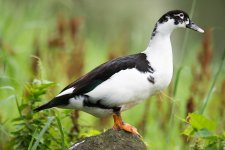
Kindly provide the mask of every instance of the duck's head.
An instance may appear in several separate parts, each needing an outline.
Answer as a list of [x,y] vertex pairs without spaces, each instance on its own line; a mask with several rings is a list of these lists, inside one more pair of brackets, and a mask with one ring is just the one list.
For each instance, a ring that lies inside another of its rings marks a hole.
[[180,27],[183,28],[187,28],[203,33],[204,31],[204,30],[197,26],[189,17],[187,13],[181,10],[173,10],[168,12],[161,17],[156,24],[156,25],[153,32],[153,36],[157,34],[158,33],[166,34],[170,34],[173,30]]

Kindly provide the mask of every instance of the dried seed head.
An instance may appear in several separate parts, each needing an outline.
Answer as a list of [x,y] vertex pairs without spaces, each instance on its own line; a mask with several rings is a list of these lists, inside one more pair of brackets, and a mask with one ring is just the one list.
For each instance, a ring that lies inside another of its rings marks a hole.
[[201,66],[202,74],[205,75],[206,75],[207,79],[209,79],[211,75],[210,72],[210,66],[212,59],[213,50],[212,41],[212,29],[208,29],[204,35],[204,37],[202,43],[202,47],[203,47],[201,52],[199,53],[198,58],[200,59],[198,59]]

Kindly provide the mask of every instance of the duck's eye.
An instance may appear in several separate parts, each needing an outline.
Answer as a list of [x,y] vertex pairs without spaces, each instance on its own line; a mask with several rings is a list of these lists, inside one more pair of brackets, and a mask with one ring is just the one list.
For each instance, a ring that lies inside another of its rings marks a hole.
[[178,13],[180,14],[176,14],[173,16],[177,19],[182,19],[183,21],[184,17],[184,14],[182,13]]
[[179,16],[182,20],[184,18],[184,14],[180,13],[182,14],[179,14]]

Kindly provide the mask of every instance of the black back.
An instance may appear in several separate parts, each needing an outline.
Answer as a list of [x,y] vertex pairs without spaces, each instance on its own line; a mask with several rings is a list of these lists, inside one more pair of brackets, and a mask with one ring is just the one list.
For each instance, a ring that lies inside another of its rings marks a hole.
[[77,80],[72,83],[63,89],[61,92],[72,87],[75,87],[75,90],[73,91],[73,95],[81,95],[91,91],[92,90],[97,86],[103,82],[108,79],[113,75],[118,72],[122,70],[128,69],[135,68],[141,72],[145,73],[146,72],[154,72],[153,68],[150,65],[146,58],[147,58],[146,54],[142,53],[138,53],[140,54],[136,54],[123,57],[120,57],[107,62],[99,66],[84,76]]

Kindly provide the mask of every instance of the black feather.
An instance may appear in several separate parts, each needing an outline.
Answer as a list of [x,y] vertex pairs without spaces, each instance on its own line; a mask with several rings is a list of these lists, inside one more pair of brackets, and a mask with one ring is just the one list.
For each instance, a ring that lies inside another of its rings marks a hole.
[[50,101],[49,103],[47,103],[43,105],[42,105],[39,107],[34,109],[35,112],[38,112],[45,109],[52,108],[50,105]]
[[71,98],[71,95],[69,94],[65,95],[61,95],[63,96],[53,98],[52,100],[47,103],[42,105],[39,107],[33,110],[37,112],[42,110],[47,109],[54,107],[61,106],[65,106],[69,104],[69,98]]
[[[130,56],[121,57],[114,59],[103,64],[94,69],[86,75],[75,81],[63,89],[60,93],[68,89],[73,87],[75,88],[71,94],[62,95],[54,98],[50,102],[39,107],[34,110],[38,111],[49,108],[60,106],[64,106],[69,104],[69,99],[76,96],[83,95],[91,91],[103,82],[110,78],[111,76],[120,71],[123,70],[135,68],[142,73],[149,72],[153,73],[154,69],[150,66],[149,62],[148,62],[146,54],[142,53],[138,53],[140,54],[128,55]],[[107,106],[102,106],[104,104],[101,104],[101,108],[102,107],[109,107]]]
[[123,70],[135,68],[141,72],[146,73],[144,72],[149,72],[153,73],[155,71],[154,70],[150,65],[147,59],[147,58],[146,54],[142,53],[138,53],[140,54],[136,54],[123,57],[120,57],[107,62],[99,66],[84,76],[77,80],[72,83],[66,87],[60,92],[62,92],[72,87],[76,87],[75,88],[72,95],[74,96],[79,95],[81,95],[89,92],[99,85],[103,82],[110,78],[111,76],[120,71]]

